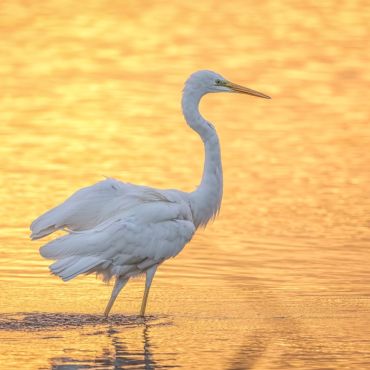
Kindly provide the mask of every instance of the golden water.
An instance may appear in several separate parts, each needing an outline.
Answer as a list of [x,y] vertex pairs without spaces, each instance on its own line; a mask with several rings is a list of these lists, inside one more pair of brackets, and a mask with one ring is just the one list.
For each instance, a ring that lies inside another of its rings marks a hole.
[[[150,369],[168,367],[191,369],[358,369],[370,367],[370,289],[369,282],[370,244],[370,144],[369,109],[370,55],[368,50],[370,7],[367,1],[278,2],[225,1],[154,1],[65,1],[6,1],[0,3],[0,92],[1,224],[0,263],[0,368],[5,369]],[[78,278],[66,284],[50,275],[37,249],[43,242],[29,242],[29,222],[79,188],[108,176],[162,188],[193,189],[201,177],[203,151],[199,138],[184,124],[179,105],[182,83],[193,70],[214,69],[230,79],[273,96],[271,101],[228,94],[211,95],[201,104],[204,115],[216,125],[222,143],[225,184],[222,212],[215,223],[199,233],[179,256],[163,265],[153,282],[146,321],[136,318],[143,290],[143,279],[133,280],[121,294],[107,323],[100,318],[112,290],[91,276]]]

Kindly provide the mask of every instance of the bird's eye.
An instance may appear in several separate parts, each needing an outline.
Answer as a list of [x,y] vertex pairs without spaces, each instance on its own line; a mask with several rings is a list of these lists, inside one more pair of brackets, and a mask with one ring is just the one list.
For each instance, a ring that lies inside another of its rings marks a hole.
[[216,85],[220,85],[221,84],[221,80],[220,79],[216,79],[215,81]]

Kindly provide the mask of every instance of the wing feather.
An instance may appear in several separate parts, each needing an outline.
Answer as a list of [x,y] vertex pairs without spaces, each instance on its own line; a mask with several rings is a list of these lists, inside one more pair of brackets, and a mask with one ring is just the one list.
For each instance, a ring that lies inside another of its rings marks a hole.
[[109,178],[91,186],[81,189],[76,192],[64,202],[56,207],[48,211],[35,220],[31,225],[31,239],[39,239],[57,230],[66,228],[73,231],[87,230],[93,228],[117,214],[128,210],[140,204],[157,200],[166,201],[165,195],[148,187],[133,185],[128,183],[124,183],[114,179]]

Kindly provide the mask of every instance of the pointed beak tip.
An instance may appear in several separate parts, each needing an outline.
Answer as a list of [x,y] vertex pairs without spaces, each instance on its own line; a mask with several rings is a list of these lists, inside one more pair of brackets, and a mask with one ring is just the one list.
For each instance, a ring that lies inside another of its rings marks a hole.
[[227,85],[233,92],[238,93],[246,94],[251,95],[257,97],[268,99],[271,99],[271,97],[262,93],[243,86],[235,84],[231,82],[230,81]]

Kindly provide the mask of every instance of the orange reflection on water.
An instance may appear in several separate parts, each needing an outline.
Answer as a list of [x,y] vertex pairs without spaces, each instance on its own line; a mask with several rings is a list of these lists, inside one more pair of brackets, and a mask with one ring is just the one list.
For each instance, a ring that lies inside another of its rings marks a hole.
[[[7,1],[0,6],[0,28],[5,36],[0,40],[2,95],[0,102],[1,209],[0,278],[0,338],[2,345],[0,360],[1,368],[57,368],[61,366],[92,368],[158,368],[166,366],[203,369],[365,368],[369,360],[369,288],[367,283],[369,259],[369,161],[368,93],[370,57],[366,47],[370,9],[366,2],[335,3],[331,0],[316,4],[272,1],[265,3],[238,1],[232,3],[204,1],[190,5],[186,2],[92,2],[50,1],[46,3]],[[129,283],[113,310],[121,315],[107,325],[99,320],[111,290],[90,276],[65,284],[50,275],[37,250],[41,243],[28,242],[28,225],[38,215],[68,197],[73,191],[110,175],[130,182],[190,191],[199,183],[204,151],[198,137],[185,125],[179,105],[183,80],[194,70],[208,68],[219,72],[232,80],[274,96],[269,102],[229,94],[206,97],[201,111],[217,128],[222,143],[225,184],[223,208],[217,221],[193,240],[180,256],[162,266],[153,284],[148,311],[153,315],[145,322],[135,320],[144,287],[141,278]]]

